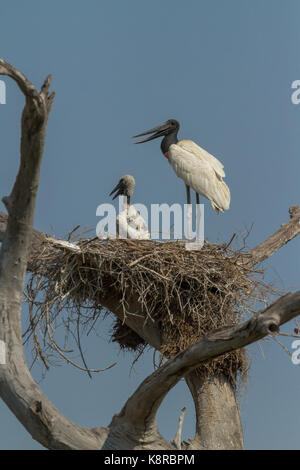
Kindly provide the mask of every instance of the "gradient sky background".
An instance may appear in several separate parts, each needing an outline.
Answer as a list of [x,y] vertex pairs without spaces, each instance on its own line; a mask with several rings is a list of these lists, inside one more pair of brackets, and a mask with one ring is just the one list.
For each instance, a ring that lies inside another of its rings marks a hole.
[[[209,241],[229,240],[233,232],[253,226],[248,242],[251,247],[263,240],[289,219],[288,208],[299,203],[300,141],[299,123],[300,107],[291,103],[291,83],[300,77],[300,0],[163,0],[111,0],[65,1],[52,0],[50,4],[36,0],[2,0],[0,4],[1,27],[0,32],[1,56],[20,70],[39,88],[48,73],[53,73],[53,88],[57,93],[49,123],[35,221],[36,229],[63,237],[78,224],[91,228],[97,225],[96,208],[100,203],[110,202],[108,195],[121,175],[131,172],[137,180],[134,201],[147,204],[185,202],[185,188],[160,153],[158,140],[143,146],[133,146],[130,136],[175,117],[181,122],[180,138],[191,138],[223,162],[232,196],[231,210],[218,217],[206,200],[205,233]],[[89,380],[87,375],[69,366],[53,367],[42,381],[42,367],[36,366],[32,373],[42,389],[60,411],[76,423],[91,427],[107,425],[142,380],[153,371],[152,351],[148,352],[130,369],[135,355],[120,353],[116,345],[107,342],[110,320],[99,323],[98,336],[88,337],[84,344],[90,368],[102,368],[117,360],[117,366]],[[248,347],[252,362],[248,384],[241,394],[241,412],[246,449],[300,449],[300,370],[278,344],[270,340]],[[0,180],[1,196],[9,194],[19,163],[20,118],[24,99],[14,83],[5,78],[7,89],[7,105],[0,105]],[[193,405],[185,384],[182,380],[170,393],[160,408],[158,420],[161,433],[170,440],[174,436],[181,407],[188,406],[183,428],[183,439],[193,435],[194,426]],[[265,263],[267,280],[288,291],[299,289],[300,273],[299,236]],[[0,406],[0,449],[41,449],[1,401]],[[282,330],[290,332],[294,326],[292,322]],[[284,343],[290,348],[292,341],[289,337]],[[32,353],[27,347],[26,351],[29,361]]]

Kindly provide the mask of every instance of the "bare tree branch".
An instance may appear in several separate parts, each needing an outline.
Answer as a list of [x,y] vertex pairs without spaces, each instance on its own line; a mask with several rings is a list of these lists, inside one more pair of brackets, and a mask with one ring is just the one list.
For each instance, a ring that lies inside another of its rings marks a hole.
[[280,229],[268,238],[247,253],[246,264],[251,267],[263,261],[271,256],[283,246],[298,235],[300,232],[300,206],[292,206],[289,210],[291,220],[288,222],[282,225]]
[[11,195],[5,198],[5,203],[9,214],[0,254],[0,338],[2,342],[2,360],[0,366],[0,396],[31,435],[45,447],[55,449],[86,449],[90,448],[99,449],[107,434],[107,430],[103,428],[92,430],[77,426],[62,415],[43,394],[32,378],[27,366],[24,356],[21,333],[21,301],[27,264],[27,254],[30,243],[42,155],[45,141],[46,126],[55,93],[49,94],[51,76],[47,77],[39,94],[32,85],[19,71],[0,58],[0,74],[8,76],[15,80],[27,99],[22,116],[21,149],[21,158],[19,170]]
[[8,76],[14,80],[17,84],[22,92],[26,96],[24,97],[30,98],[37,103],[37,106],[42,104],[42,99],[32,83],[19,71],[2,59],[0,59],[0,75],[4,75]]
[[181,413],[179,419],[178,428],[175,436],[173,441],[172,442],[178,450],[181,450],[182,446],[181,445],[181,440],[182,430],[185,412],[186,411],[186,407],[185,406],[181,409]]
[[300,314],[300,291],[283,296],[265,310],[254,315],[250,320],[239,326],[230,327],[214,332],[198,341],[184,352],[180,353],[163,365],[144,381],[129,399],[123,408],[119,416],[127,418],[127,421],[138,427],[143,423],[147,423],[148,427],[154,425],[157,411],[163,399],[169,391],[180,379],[193,370],[202,362],[212,359],[227,352],[241,348],[262,338],[268,335],[278,333],[280,325],[285,323]]

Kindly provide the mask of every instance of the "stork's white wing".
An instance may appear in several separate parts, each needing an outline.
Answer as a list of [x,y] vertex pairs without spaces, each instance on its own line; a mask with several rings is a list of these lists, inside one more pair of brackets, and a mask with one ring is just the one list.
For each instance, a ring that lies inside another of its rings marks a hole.
[[213,168],[219,178],[225,177],[224,167],[222,163],[215,157],[199,146],[191,140],[184,139],[184,140],[179,141],[176,145],[185,150],[192,153],[194,155],[200,160],[205,161]]
[[192,141],[181,141],[176,144],[172,144],[169,148],[169,160],[177,176],[183,180],[186,185],[194,189],[197,193],[206,197],[211,203],[214,209],[223,211],[228,209],[230,204],[230,193],[229,189],[221,177],[225,175],[222,164],[218,160],[196,145],[186,144]]

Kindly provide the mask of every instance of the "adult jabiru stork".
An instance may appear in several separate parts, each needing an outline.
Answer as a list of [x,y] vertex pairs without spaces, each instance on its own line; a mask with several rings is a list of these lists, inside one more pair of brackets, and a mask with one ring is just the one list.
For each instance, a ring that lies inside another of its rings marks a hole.
[[130,204],[132,195],[133,195],[135,184],[135,178],[131,175],[123,175],[121,178],[115,188],[111,191],[110,196],[114,193],[113,200],[118,196],[125,196],[126,200],[123,206],[123,209],[117,217],[116,222],[116,226],[117,236],[121,235],[133,239],[150,239],[150,234],[148,230],[146,222],[136,210],[135,207]]
[[170,119],[164,123],[143,133],[134,136],[134,138],[140,137],[151,134],[153,135],[145,139],[134,143],[138,144],[150,141],[157,138],[162,137],[161,148],[162,153],[166,157],[173,168],[177,176],[183,180],[186,186],[187,196],[187,204],[191,204],[190,188],[194,189],[196,196],[196,202],[198,206],[200,202],[199,194],[206,197],[210,202],[214,210],[219,213],[229,209],[230,201],[230,191],[222,178],[226,176],[221,162],[191,140],[178,140],[177,136],[180,125],[178,121],[174,119]]

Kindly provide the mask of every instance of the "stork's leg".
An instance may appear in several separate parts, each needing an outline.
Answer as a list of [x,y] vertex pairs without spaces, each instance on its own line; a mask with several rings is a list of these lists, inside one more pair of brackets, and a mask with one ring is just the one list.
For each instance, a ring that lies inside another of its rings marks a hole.
[[191,204],[191,199],[190,188],[187,184],[186,186],[187,200],[187,204],[191,205],[189,204]]
[[200,219],[201,215],[200,208],[200,197],[198,193],[196,193],[196,241],[198,241],[200,237]]
[[191,230],[192,216],[191,199],[190,188],[187,184],[186,186],[187,200],[187,239],[190,240],[191,238]]

